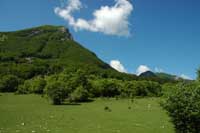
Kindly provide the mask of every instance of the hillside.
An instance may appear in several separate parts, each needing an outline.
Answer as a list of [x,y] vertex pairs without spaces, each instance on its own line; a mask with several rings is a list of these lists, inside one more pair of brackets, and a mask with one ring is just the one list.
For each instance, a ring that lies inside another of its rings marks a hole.
[[175,80],[181,79],[181,78],[175,75],[167,74],[168,73],[164,73],[160,72],[162,73],[155,73],[156,75],[157,76],[164,79]]
[[156,74],[150,71],[146,71],[146,72],[140,74],[139,76],[142,77],[156,77]]
[[156,81],[160,83],[164,83],[168,82],[172,83],[172,82],[174,83],[182,81],[188,82],[192,81],[190,80],[184,79],[175,75],[170,74],[161,72],[157,72],[147,71],[145,72],[140,74],[139,77],[140,80],[147,80]]
[[24,79],[28,79],[33,77],[36,75],[43,75],[55,73],[59,72],[67,68],[80,68],[87,69],[88,72],[98,74],[101,76],[110,77],[122,78],[127,77],[125,78],[131,79],[135,77],[134,75],[122,74],[113,69],[107,64],[102,61],[92,52],[82,46],[74,40],[72,36],[69,32],[69,30],[62,26],[54,26],[47,25],[23,30],[11,32],[0,32],[0,75],[11,74],[17,75],[19,77]]

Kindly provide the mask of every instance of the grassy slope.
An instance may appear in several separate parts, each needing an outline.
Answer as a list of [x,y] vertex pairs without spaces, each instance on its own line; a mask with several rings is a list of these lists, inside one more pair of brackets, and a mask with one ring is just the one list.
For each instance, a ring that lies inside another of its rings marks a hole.
[[[73,105],[53,106],[47,103],[45,99],[35,95],[22,95],[24,96],[9,94],[3,94],[0,97],[0,132],[11,133],[18,132],[25,133],[29,133],[33,131],[41,133],[49,132],[56,133],[122,133],[173,133],[173,127],[171,123],[169,123],[169,119],[165,112],[161,108],[158,103],[159,99],[151,98],[139,99],[138,98],[134,104],[127,100],[106,100],[98,99],[95,101],[90,103],[86,103],[79,105]],[[108,112],[104,111],[104,106],[109,106],[112,110],[112,112]],[[130,111],[127,106],[131,106],[132,108]],[[152,106],[148,109],[149,104]]]

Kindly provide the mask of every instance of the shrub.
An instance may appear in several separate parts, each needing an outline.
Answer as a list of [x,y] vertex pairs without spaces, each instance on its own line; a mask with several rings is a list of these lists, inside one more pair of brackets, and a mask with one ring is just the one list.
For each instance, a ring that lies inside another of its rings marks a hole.
[[16,93],[19,94],[27,94],[31,93],[29,89],[31,85],[30,81],[28,80],[26,80],[23,84],[19,85],[19,86]]
[[93,81],[92,84],[92,92],[95,96],[100,97],[98,96],[109,97],[113,97],[119,95],[120,95],[120,91],[122,88],[122,87],[120,83],[121,82],[120,80],[110,79],[98,79],[100,80]]
[[70,99],[69,97],[70,102],[83,102],[88,101],[89,94],[87,90],[82,86],[77,87],[70,95]]
[[102,96],[109,97],[113,97],[119,95],[120,93],[121,86],[118,84],[116,80],[111,80],[113,79],[109,80],[106,80],[102,82]]
[[166,102],[163,103],[163,107],[168,111],[171,118],[177,130],[177,132],[182,133],[199,133],[200,129],[200,88],[198,85],[194,86],[195,85],[190,85],[184,86],[186,85],[180,85],[177,89],[177,91],[173,94],[167,98]]
[[17,76],[11,75],[7,75],[3,76],[0,80],[0,92],[15,92],[16,91],[18,86],[21,82],[21,81]]
[[163,84],[162,87],[161,95],[166,98],[170,96],[176,92],[177,90],[177,88],[178,84],[172,83],[165,83],[167,84]]
[[17,93],[22,94],[34,93],[38,94],[42,94],[45,86],[46,85],[46,81],[41,77],[39,76],[32,79],[28,80],[27,80],[23,83],[25,84],[20,85],[18,88],[18,89]]
[[111,112],[112,110],[107,106],[105,106],[104,109],[106,111]]
[[68,95],[68,92],[64,83],[57,81],[53,81],[55,82],[52,82],[48,84],[47,85],[45,89],[47,95],[50,99],[54,105],[58,105],[62,104],[64,100],[65,100]]
[[129,82],[125,82],[124,85],[122,92],[121,90],[121,94],[122,94],[128,97],[141,96],[160,96],[161,92],[161,87],[159,83],[150,81],[127,81]]

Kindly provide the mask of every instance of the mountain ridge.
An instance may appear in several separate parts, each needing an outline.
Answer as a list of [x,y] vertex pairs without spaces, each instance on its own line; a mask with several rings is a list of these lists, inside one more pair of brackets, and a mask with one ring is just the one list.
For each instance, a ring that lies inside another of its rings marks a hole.
[[[96,56],[97,55],[81,45],[73,39],[73,37],[67,28],[63,26],[44,25],[26,29],[8,32],[0,32],[0,62],[1,60],[0,66],[1,70],[0,75],[13,74],[26,79],[34,76],[38,74],[47,74],[61,71],[67,67],[73,67],[86,69],[92,73],[96,73],[101,76],[123,78],[134,79],[135,75],[126,74],[118,72],[112,68],[108,64],[104,62]],[[19,73],[27,73],[26,76],[22,75]],[[27,70],[25,72],[21,69]]]

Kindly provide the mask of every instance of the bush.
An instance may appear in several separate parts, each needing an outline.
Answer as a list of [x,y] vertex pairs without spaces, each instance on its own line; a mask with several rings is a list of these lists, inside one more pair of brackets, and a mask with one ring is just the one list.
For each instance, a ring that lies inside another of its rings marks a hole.
[[121,81],[122,80],[108,79],[101,79],[99,80],[93,81],[92,84],[92,88],[91,93],[95,95],[97,97],[101,96],[104,97],[113,97],[119,95],[120,95],[120,91],[122,88],[121,83],[120,85]]
[[161,92],[161,87],[159,83],[150,81],[128,81],[130,82],[125,82],[124,85],[122,92],[121,90],[121,94],[122,94],[128,97],[141,96],[160,96]]
[[22,94],[34,93],[39,94],[43,94],[43,91],[45,87],[46,83],[46,81],[41,77],[39,76],[32,79],[28,80],[27,80],[23,83],[25,84],[20,85],[18,89],[17,93]]
[[162,90],[161,95],[166,98],[170,96],[176,92],[177,90],[177,88],[178,84],[172,83],[167,83],[162,85]]
[[16,91],[18,86],[21,82],[21,81],[17,76],[11,75],[7,75],[3,76],[0,80],[0,92],[15,92]]
[[50,83],[46,86],[45,90],[47,95],[50,99],[54,105],[58,105],[62,104],[64,100],[65,100],[68,95],[68,92],[64,83],[57,81],[55,81]]
[[200,129],[200,88],[197,84],[196,86],[192,85],[180,85],[177,89],[177,91],[173,94],[167,98],[166,102],[163,103],[163,107],[168,111],[171,118],[177,130],[177,132],[182,133],[199,133]]
[[87,90],[82,86],[77,87],[70,95],[70,99],[69,97],[70,102],[83,102],[88,101],[89,94]]

